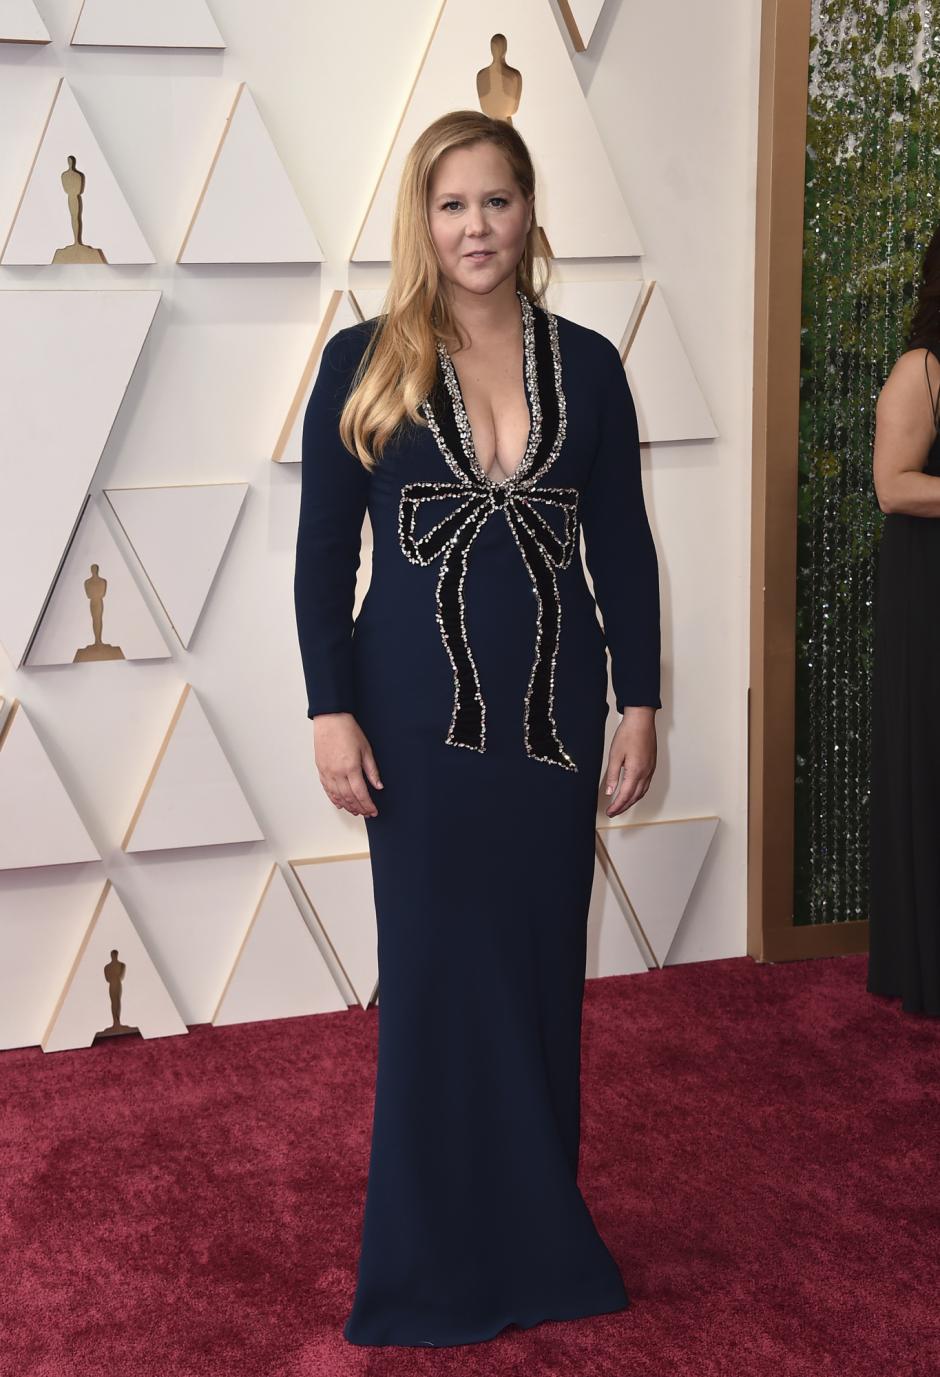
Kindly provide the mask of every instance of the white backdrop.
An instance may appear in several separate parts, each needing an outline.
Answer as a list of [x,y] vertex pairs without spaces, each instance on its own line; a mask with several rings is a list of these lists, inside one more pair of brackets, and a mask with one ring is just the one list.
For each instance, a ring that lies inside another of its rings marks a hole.
[[[0,44],[0,241],[10,227],[58,76],[69,82],[157,260],[155,266],[0,266],[0,288],[157,288],[164,294],[91,488],[198,483],[248,483],[250,489],[191,646],[161,660],[16,669],[0,649],[0,696],[22,701],[103,860],[96,863],[0,870],[0,982],[15,977],[32,930],[21,914],[42,910],[42,897],[74,884],[83,901],[43,933],[44,959],[32,963],[15,1030],[3,1029],[0,1046],[38,1042],[105,879],[112,880],[188,1024],[210,1018],[220,993],[220,973],[237,955],[274,861],[303,908],[303,893],[287,861],[360,853],[367,847],[363,821],[335,811],[316,777],[293,617],[292,578],[300,467],[269,458],[332,289],[384,285],[382,264],[349,264],[349,256],[438,12],[438,0],[310,4],[305,0],[209,0],[227,48],[222,53],[68,47],[81,0],[38,0],[53,42],[42,49]],[[748,568],[755,170],[759,0],[680,0],[669,6],[607,0],[587,52],[575,53],[553,2],[548,1],[645,250],[643,259],[559,261],[555,276],[568,281],[642,277],[659,281],[717,427],[718,439],[644,447],[644,486],[659,557],[663,615],[663,710],[657,714],[660,763],[649,794],[620,822],[717,817],[721,819],[668,955],[669,962],[733,956],[745,951]],[[247,82],[322,248],[323,266],[178,266],[175,261],[239,81]],[[126,855],[119,846],[185,681],[193,684],[264,834],[264,842]],[[158,601],[146,583],[142,590],[162,627]],[[345,989],[330,949],[324,955]]]

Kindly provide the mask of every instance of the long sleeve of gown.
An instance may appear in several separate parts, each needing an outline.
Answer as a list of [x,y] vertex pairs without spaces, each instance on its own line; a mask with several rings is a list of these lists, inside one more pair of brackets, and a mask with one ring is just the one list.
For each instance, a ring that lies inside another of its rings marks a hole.
[[599,445],[580,505],[586,561],[594,587],[595,599],[600,610],[611,661],[611,676],[618,712],[635,705],[660,706],[660,609],[657,553],[648,520],[642,486],[638,426],[634,401],[618,350],[608,341],[609,374],[604,387]]
[[323,713],[355,711],[352,638],[356,578],[361,556],[361,532],[367,504],[370,476],[357,457],[346,449],[339,436],[339,419],[359,357],[346,330],[327,342],[305,413],[302,434],[301,492],[294,575],[295,616],[308,701],[307,717]]

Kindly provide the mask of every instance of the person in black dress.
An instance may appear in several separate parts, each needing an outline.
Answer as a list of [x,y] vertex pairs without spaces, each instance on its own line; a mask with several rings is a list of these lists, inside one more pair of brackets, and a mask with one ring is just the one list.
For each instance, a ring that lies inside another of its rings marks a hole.
[[[619,352],[606,336],[548,311],[532,282],[539,243],[531,159],[514,127],[475,111],[456,111],[437,120],[416,140],[404,167],[395,216],[391,283],[383,315],[340,330],[327,342],[304,418],[295,590],[297,624],[320,780],[334,804],[366,819],[374,889],[379,980],[377,1072],[358,1279],[344,1334],[352,1344],[438,1346],[486,1340],[505,1328],[621,1310],[630,1304],[623,1277],[595,1225],[578,1185],[581,1017],[598,798],[608,712],[608,648],[619,721],[606,761],[607,817],[620,815],[646,792],[655,766],[660,650],[658,564],[643,497],[636,413]],[[372,579],[355,622],[351,620],[365,511],[373,532]],[[593,597],[578,552],[582,529]]]
[[940,229],[936,230],[924,256],[918,303],[905,351],[897,360],[878,398],[873,463],[874,484],[879,506],[886,513],[878,550],[875,593],[870,796],[870,936],[867,988],[872,994],[900,998],[903,1011],[940,1016],[940,630]]

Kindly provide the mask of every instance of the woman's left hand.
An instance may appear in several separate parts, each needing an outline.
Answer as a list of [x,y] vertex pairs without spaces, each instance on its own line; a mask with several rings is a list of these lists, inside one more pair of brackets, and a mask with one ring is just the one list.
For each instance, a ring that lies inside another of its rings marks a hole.
[[[646,794],[655,769],[657,756],[657,744],[655,724],[655,708],[646,706],[628,706],[611,742],[604,782],[604,793],[612,796],[605,810],[608,817],[614,817],[624,812]],[[623,775],[617,788],[622,768]]]

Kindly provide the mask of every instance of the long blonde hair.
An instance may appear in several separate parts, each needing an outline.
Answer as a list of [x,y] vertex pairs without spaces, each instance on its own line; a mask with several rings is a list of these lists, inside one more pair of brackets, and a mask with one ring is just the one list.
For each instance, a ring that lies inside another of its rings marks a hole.
[[[434,384],[437,366],[437,341],[461,338],[443,286],[440,265],[430,232],[427,211],[428,190],[438,159],[447,151],[485,141],[492,142],[504,153],[523,196],[534,197],[535,175],[531,157],[519,132],[505,121],[470,109],[445,113],[426,128],[411,147],[404,164],[393,221],[391,275],[379,322],[358,366],[340,418],[339,431],[342,442],[371,472],[391,436],[406,419],[419,426],[428,424],[417,409]],[[541,305],[550,277],[549,259],[545,255],[533,199],[532,222],[516,272],[516,288]]]

